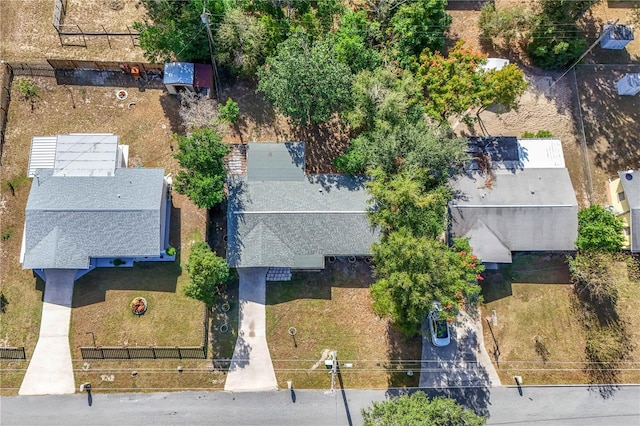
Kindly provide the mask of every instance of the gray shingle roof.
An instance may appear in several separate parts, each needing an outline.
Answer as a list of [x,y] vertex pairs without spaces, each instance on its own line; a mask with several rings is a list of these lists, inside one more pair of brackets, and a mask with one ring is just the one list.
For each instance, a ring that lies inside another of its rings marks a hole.
[[[485,262],[507,262],[505,247],[512,251],[566,251],[574,249],[577,236],[577,202],[567,170],[563,168],[541,169],[525,169],[513,173],[507,170],[494,170],[495,181],[487,188],[485,177],[476,172],[463,176],[452,182],[452,186],[457,195],[450,204],[451,224],[452,236],[471,237],[473,250]],[[494,234],[490,239],[487,234]]]
[[230,182],[230,192],[228,208],[228,234],[227,259],[231,267],[254,267],[261,266],[307,268],[323,268],[325,255],[369,255],[371,245],[379,239],[379,233],[371,228],[366,214],[368,196],[362,179],[341,175],[310,175],[299,181],[252,181],[242,178],[236,178]]
[[625,195],[629,204],[630,210],[631,221],[630,225],[631,229],[631,252],[640,252],[640,170],[634,171],[620,171],[618,174],[621,180]]
[[252,181],[299,181],[304,178],[305,154],[304,143],[300,142],[289,142],[285,143],[249,143],[247,149],[247,180]]
[[55,268],[64,269],[87,269],[91,257],[132,257],[157,256],[162,249],[161,216],[165,211],[162,201],[164,186],[164,169],[116,169],[113,177],[76,177],[52,176],[53,171],[41,169],[33,180],[26,208],[25,233],[25,253],[23,267],[27,269]]

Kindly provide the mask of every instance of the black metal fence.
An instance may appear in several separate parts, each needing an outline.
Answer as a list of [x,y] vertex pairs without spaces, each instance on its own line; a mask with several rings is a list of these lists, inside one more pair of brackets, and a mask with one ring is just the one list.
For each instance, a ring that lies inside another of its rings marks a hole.
[[208,348],[209,312],[206,306],[203,306],[202,335],[201,345],[192,347],[105,347],[80,347],[82,358],[85,360],[119,360],[142,359],[206,359]]
[[2,63],[0,66],[0,136],[0,166],[2,163],[2,155],[5,136],[6,125],[8,117],[8,113],[11,95],[11,87],[13,76],[11,69],[7,64]]
[[200,346],[198,347],[80,347],[83,360],[118,360],[141,359],[207,359],[207,346]]
[[24,347],[0,347],[0,360],[26,360],[26,355]]

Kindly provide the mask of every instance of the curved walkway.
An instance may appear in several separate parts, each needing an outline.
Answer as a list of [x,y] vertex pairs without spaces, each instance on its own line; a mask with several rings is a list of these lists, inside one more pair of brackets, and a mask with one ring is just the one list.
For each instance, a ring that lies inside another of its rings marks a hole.
[[239,268],[239,317],[238,336],[233,356],[225,385],[225,391],[244,392],[277,390],[277,383],[266,339],[266,278],[267,268]]
[[19,395],[38,395],[75,393],[75,386],[71,353],[69,343],[69,331],[74,281],[76,270],[45,270],[46,281],[39,339],[19,391]]

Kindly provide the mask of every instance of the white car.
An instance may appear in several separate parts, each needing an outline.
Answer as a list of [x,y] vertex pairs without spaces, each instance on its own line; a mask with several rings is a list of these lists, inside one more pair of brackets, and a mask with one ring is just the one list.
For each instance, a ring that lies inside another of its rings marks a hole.
[[440,318],[441,305],[437,302],[434,302],[434,306],[428,316],[429,329],[433,345],[437,347],[444,347],[449,345],[451,341],[449,323],[444,319]]

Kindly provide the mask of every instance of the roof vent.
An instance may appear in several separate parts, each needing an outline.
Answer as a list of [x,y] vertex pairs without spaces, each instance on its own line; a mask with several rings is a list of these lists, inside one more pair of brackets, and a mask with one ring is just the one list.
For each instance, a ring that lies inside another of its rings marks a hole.
[[625,175],[626,180],[631,181],[633,178],[633,174],[628,172]]

